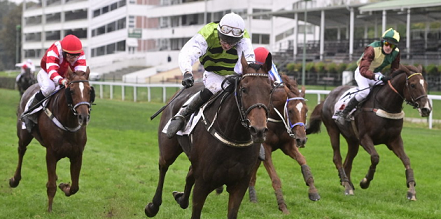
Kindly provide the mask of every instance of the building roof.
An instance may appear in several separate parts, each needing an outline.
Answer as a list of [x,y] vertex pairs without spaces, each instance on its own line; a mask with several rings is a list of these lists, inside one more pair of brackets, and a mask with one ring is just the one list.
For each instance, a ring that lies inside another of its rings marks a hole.
[[390,1],[382,1],[377,3],[373,3],[368,5],[363,6],[359,8],[360,12],[375,11],[391,10],[400,9],[408,9],[417,8],[434,7],[441,6],[441,1],[439,0],[417,0],[419,1],[413,0],[394,0]]

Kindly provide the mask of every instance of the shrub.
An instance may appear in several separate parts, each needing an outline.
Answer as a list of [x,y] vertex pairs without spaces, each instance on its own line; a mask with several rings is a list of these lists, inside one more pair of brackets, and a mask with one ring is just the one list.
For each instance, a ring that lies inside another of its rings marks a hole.
[[326,67],[327,72],[332,73],[330,74],[334,74],[338,73],[337,67],[338,67],[336,63],[329,63]]
[[325,71],[325,63],[321,62],[318,62],[314,64],[316,71],[316,72],[320,73],[324,73]]

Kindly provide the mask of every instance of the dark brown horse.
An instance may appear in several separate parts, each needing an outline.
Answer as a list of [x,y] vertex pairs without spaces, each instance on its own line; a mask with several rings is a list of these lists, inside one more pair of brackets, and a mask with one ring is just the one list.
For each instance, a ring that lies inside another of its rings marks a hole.
[[[384,144],[401,160],[405,168],[406,183],[408,187],[407,198],[411,200],[416,200],[415,181],[409,158],[405,153],[401,133],[403,126],[402,106],[404,101],[418,109],[421,116],[428,117],[432,109],[427,94],[427,83],[423,78],[421,66],[417,68],[413,66],[401,66],[399,70],[393,73],[391,79],[388,84],[374,87],[367,98],[365,102],[358,106],[358,110],[354,113],[354,121],[341,125],[332,118],[334,114],[334,107],[338,99],[351,87],[345,86],[340,86],[333,90],[326,99],[313,110],[307,130],[307,134],[319,132],[322,120],[330,137],[332,147],[334,152],[333,161],[338,171],[341,183],[345,190],[345,194],[349,195],[353,195],[354,187],[351,178],[352,163],[359,150],[359,144],[368,152],[371,158],[371,164],[365,177],[360,183],[361,188],[367,189],[374,176],[379,160],[379,155],[375,149],[375,145]],[[348,151],[343,165],[340,150],[340,135],[341,133],[348,143]]]
[[[306,103],[304,86],[300,93],[296,81],[288,78],[285,74],[282,76],[285,86],[275,90],[272,96],[272,104],[274,109],[270,111],[268,126],[269,130],[265,141],[263,144],[265,151],[266,157],[263,163],[272,182],[276,197],[279,209],[285,214],[290,214],[283,197],[281,181],[275,170],[272,160],[272,152],[279,149],[283,151],[283,153],[296,160],[301,167],[301,171],[306,184],[309,188],[308,192],[310,200],[315,201],[319,200],[320,196],[314,184],[314,180],[312,174],[304,156],[299,151],[298,147],[304,147],[307,140],[305,128],[306,118],[308,109]],[[257,198],[255,188],[256,174],[261,162],[258,162],[249,186],[249,194],[251,202],[257,202]]]
[[269,55],[264,65],[250,64],[242,57],[243,75],[239,77],[227,77],[235,88],[227,92],[223,92],[216,98],[212,98],[206,106],[202,108],[203,115],[189,136],[176,136],[170,139],[161,131],[171,118],[188,98],[203,87],[200,83],[186,90],[163,112],[159,126],[158,137],[160,155],[159,160],[159,179],[156,191],[152,201],[145,208],[146,215],[152,217],[156,215],[162,202],[162,195],[165,175],[169,167],[184,150],[191,163],[191,166],[187,176],[184,192],[173,192],[174,197],[182,209],[188,208],[190,193],[193,186],[192,211],[192,218],[200,218],[202,209],[209,193],[222,185],[226,185],[229,193],[228,213],[227,218],[237,218],[240,205],[248,186],[252,172],[258,158],[260,143],[264,141],[267,128],[268,109],[270,101],[271,85],[268,75],[268,71],[271,67],[271,55]]
[[52,212],[52,206],[57,187],[56,183],[57,179],[56,168],[57,163],[61,158],[68,157],[70,160],[71,185],[68,183],[60,183],[59,188],[68,196],[75,194],[79,189],[78,181],[82,164],[82,157],[84,148],[87,140],[86,127],[90,118],[91,105],[94,100],[94,91],[88,82],[89,70],[86,72],[79,71],[75,72],[70,71],[65,75],[69,82],[66,88],[62,88],[52,95],[48,100],[42,111],[37,112],[38,124],[33,128],[31,133],[22,128],[21,116],[30,97],[36,93],[39,89],[39,85],[36,84],[27,89],[22,98],[18,109],[17,134],[19,139],[18,146],[18,155],[19,153],[18,165],[14,175],[9,181],[10,186],[14,188],[18,186],[21,179],[21,172],[23,159],[28,145],[34,137],[46,148],[46,160],[48,176],[48,181],[46,185],[48,198],[48,211]]
[[25,71],[26,72],[22,74],[16,83],[17,83],[17,87],[21,96],[22,96],[26,89],[37,82],[33,73],[32,73],[30,68],[26,68]]

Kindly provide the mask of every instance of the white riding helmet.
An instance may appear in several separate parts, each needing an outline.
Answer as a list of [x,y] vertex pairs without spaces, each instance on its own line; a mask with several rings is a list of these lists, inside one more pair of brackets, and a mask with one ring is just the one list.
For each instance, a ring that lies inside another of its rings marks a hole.
[[220,22],[217,28],[220,34],[231,37],[239,38],[243,38],[242,37],[244,33],[245,25],[244,21],[241,16],[232,12],[231,13],[224,15],[220,21]]

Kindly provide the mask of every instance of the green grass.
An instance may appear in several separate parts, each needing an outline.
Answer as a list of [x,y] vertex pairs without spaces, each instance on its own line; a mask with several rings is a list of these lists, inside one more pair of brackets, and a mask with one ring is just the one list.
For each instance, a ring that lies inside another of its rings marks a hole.
[[[1,141],[0,166],[0,218],[147,218],[144,213],[144,206],[151,201],[156,188],[158,173],[158,161],[157,130],[159,117],[152,121],[148,120],[164,103],[152,103],[98,99],[93,109],[88,130],[88,140],[84,154],[83,167],[80,178],[80,191],[71,197],[65,197],[61,191],[56,193],[52,213],[47,213],[45,149],[34,140],[28,147],[22,170],[23,179],[18,187],[13,189],[8,186],[8,179],[13,176],[17,161],[17,138],[15,133],[16,109],[19,99],[18,91],[0,89],[0,137]],[[367,218],[440,218],[439,193],[441,167],[439,163],[441,151],[439,144],[441,140],[439,128],[430,130],[423,126],[409,123],[405,123],[403,134],[406,152],[410,157],[417,184],[417,202],[407,201],[404,168],[400,160],[383,145],[377,147],[380,157],[380,163],[370,188],[366,190],[360,189],[358,183],[366,174],[369,164],[369,157],[365,151],[361,150],[354,163],[352,176],[356,187],[355,196],[345,196],[332,161],[332,151],[325,129],[322,127],[322,133],[309,136],[307,147],[300,150],[306,158],[314,176],[316,185],[321,195],[321,200],[317,202],[309,201],[305,184],[298,164],[279,151],[274,152],[274,162],[278,173],[282,180],[285,199],[291,214],[283,216],[278,209],[271,183],[264,168],[259,169],[256,187],[260,203],[255,204],[248,202],[248,193],[244,198],[239,213],[239,218],[323,218]],[[168,172],[164,188],[163,203],[156,218],[191,218],[191,208],[184,210],[178,206],[171,195],[171,191],[183,191],[187,171],[190,163],[185,156],[180,156]],[[222,195],[210,194],[203,209],[202,218],[226,218],[228,195],[225,191]],[[57,164],[58,182],[70,182],[69,163],[68,159],[63,159]],[[342,154],[346,154],[346,143],[342,144]]]

